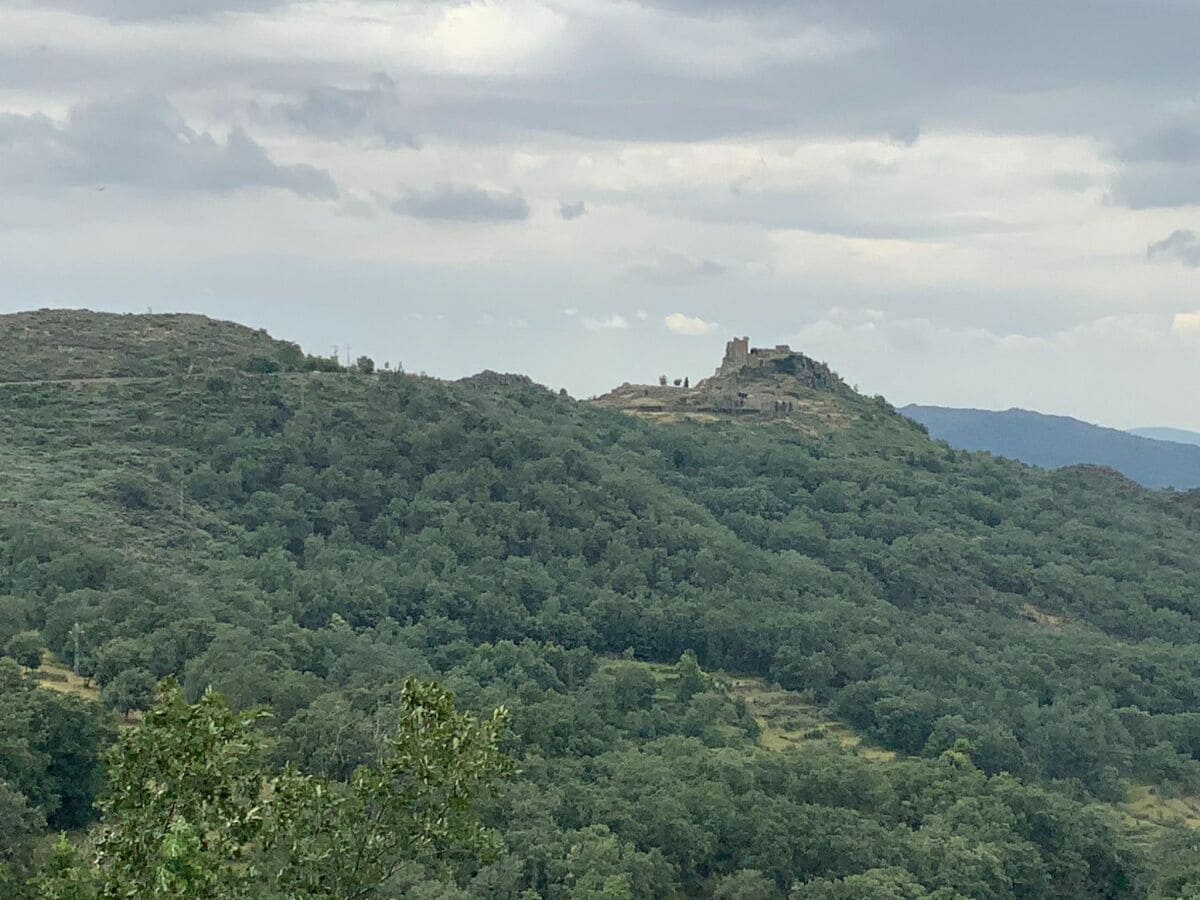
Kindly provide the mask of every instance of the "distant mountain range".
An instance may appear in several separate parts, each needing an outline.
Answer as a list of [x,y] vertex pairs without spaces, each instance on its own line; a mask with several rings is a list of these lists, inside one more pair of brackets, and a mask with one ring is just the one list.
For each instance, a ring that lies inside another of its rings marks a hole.
[[1167,441],[1200,446],[1200,433],[1181,429],[1165,427],[1149,427],[1145,428],[1130,429],[1129,433],[1142,437],[1162,441]]
[[1200,434],[1177,429],[1151,428],[1128,432],[1099,426],[1068,417],[1048,415],[1020,409],[997,411],[910,405],[900,410],[903,414],[927,427],[932,437],[945,441],[957,449],[984,451],[1050,469],[1079,464],[1091,464],[1109,467],[1147,487],[1188,489],[1200,487]]

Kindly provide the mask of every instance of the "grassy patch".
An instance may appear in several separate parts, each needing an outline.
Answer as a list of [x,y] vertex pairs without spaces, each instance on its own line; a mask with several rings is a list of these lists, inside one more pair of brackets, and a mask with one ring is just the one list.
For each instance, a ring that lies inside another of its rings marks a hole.
[[865,744],[862,738],[848,726],[825,716],[818,707],[804,701],[799,693],[769,686],[763,679],[736,676],[727,682],[731,691],[746,702],[761,730],[760,742],[764,748],[779,751],[834,743],[840,748],[875,762],[890,762],[896,759],[896,753]]
[[68,667],[54,660],[47,655],[40,668],[29,672],[38,682],[39,686],[62,693],[76,696],[89,701],[100,702],[100,689],[89,680],[77,675]]
[[1130,790],[1125,802],[1117,808],[1136,823],[1150,826],[1200,828],[1200,797],[1192,796],[1166,796],[1155,786],[1135,785]]
[[[772,686],[759,677],[712,675],[716,686],[744,702],[760,729],[759,745],[773,751],[833,746],[874,762],[892,762],[898,757],[895,753],[866,743],[851,727],[828,717],[816,706],[805,701],[799,693]],[[601,666],[636,665],[644,667],[653,674],[657,685],[656,702],[674,702],[677,676],[673,665],[626,660],[608,659]]]

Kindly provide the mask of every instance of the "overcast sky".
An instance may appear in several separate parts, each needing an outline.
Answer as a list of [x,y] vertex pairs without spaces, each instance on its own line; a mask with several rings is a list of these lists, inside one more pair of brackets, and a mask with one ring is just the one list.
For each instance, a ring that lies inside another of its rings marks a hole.
[[711,373],[732,333],[769,345],[784,342],[828,362],[850,382],[894,401],[1060,412],[1115,426],[1200,424],[1200,1],[776,0],[511,0],[507,2],[215,0],[0,0],[0,311],[63,305],[127,311],[198,311],[265,327],[318,353],[339,347],[441,376],[510,369],[584,397],[622,382]]

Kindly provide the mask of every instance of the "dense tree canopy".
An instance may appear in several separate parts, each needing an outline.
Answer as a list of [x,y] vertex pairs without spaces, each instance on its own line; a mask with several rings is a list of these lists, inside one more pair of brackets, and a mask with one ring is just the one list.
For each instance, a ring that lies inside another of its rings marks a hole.
[[[238,711],[267,706],[265,763],[354,788],[357,767],[380,759],[410,676],[443,682],[476,714],[507,705],[512,725],[503,745],[522,773],[481,808],[502,841],[492,861],[458,865],[443,896],[1004,897],[1144,896],[1154,885],[1192,884],[1168,841],[1151,853],[1143,839],[1130,843],[1096,801],[1119,802],[1138,783],[1181,794],[1200,789],[1200,508],[1192,495],[1148,493],[1109,473],[1086,470],[1047,473],[937,445],[880,401],[848,396],[844,422],[817,435],[784,425],[724,421],[645,424],[500,375],[450,385],[387,373],[237,375],[90,386],[8,386],[0,406],[8,453],[23,457],[0,513],[0,607],[21,615],[9,638],[33,628],[56,657],[96,680],[119,713],[144,707],[151,682],[174,674],[189,703],[217,691]],[[753,713],[714,673],[717,669],[778,683],[902,758],[884,765],[820,741],[790,753],[764,749]],[[0,777],[52,823],[66,806],[38,778]],[[391,873],[391,885],[413,891],[433,875],[420,866]]]

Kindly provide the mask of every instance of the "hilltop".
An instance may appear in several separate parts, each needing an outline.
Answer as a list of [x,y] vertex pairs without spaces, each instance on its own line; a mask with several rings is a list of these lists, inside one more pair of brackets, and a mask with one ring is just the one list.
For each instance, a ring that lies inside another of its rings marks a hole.
[[46,309],[0,315],[0,382],[15,382],[202,374],[223,370],[267,372],[328,366],[328,361],[307,357],[296,344],[271,338],[265,331],[193,314],[116,314],[77,310]]
[[710,422],[720,420],[760,423],[784,422],[813,435],[845,427],[881,405],[854,392],[830,367],[782,344],[769,348],[751,348],[748,336],[729,340],[723,360],[713,375],[694,384],[635,385],[627,383],[592,401],[597,406],[612,409],[653,421],[679,421]]
[[[270,706],[271,761],[342,779],[375,756],[407,675],[444,682],[468,710],[511,709],[513,731],[505,743],[522,773],[484,809],[500,836],[497,859],[459,873],[458,897],[633,897],[1148,897],[1151,884],[1189,865],[1192,815],[1131,832],[1123,810],[1200,809],[1200,541],[1194,497],[1146,492],[1094,466],[1049,472],[939,444],[881,400],[861,397],[826,367],[784,347],[755,352],[740,338],[709,380],[665,392],[657,410],[625,402],[646,388],[622,388],[595,403],[578,402],[519,377],[490,373],[453,383],[395,373],[284,373],[0,385],[0,648],[40,639],[56,660],[98,685],[105,704],[121,712],[143,707],[154,679],[175,674],[193,700],[211,686],[241,708]],[[77,828],[27,766],[17,787],[53,828]],[[102,318],[115,359],[137,355],[147,322]],[[0,716],[0,745],[21,746],[9,732],[36,717]],[[433,897],[417,872],[396,890]],[[86,817],[90,796],[77,790],[71,812]]]
[[931,435],[958,449],[989,452],[1044,468],[1052,469],[1077,465],[1093,465],[1115,470],[1146,487],[1188,489],[1200,487],[1200,447],[1102,427],[1071,418],[1015,409],[998,412],[983,410],[910,405],[899,411],[926,427]]

